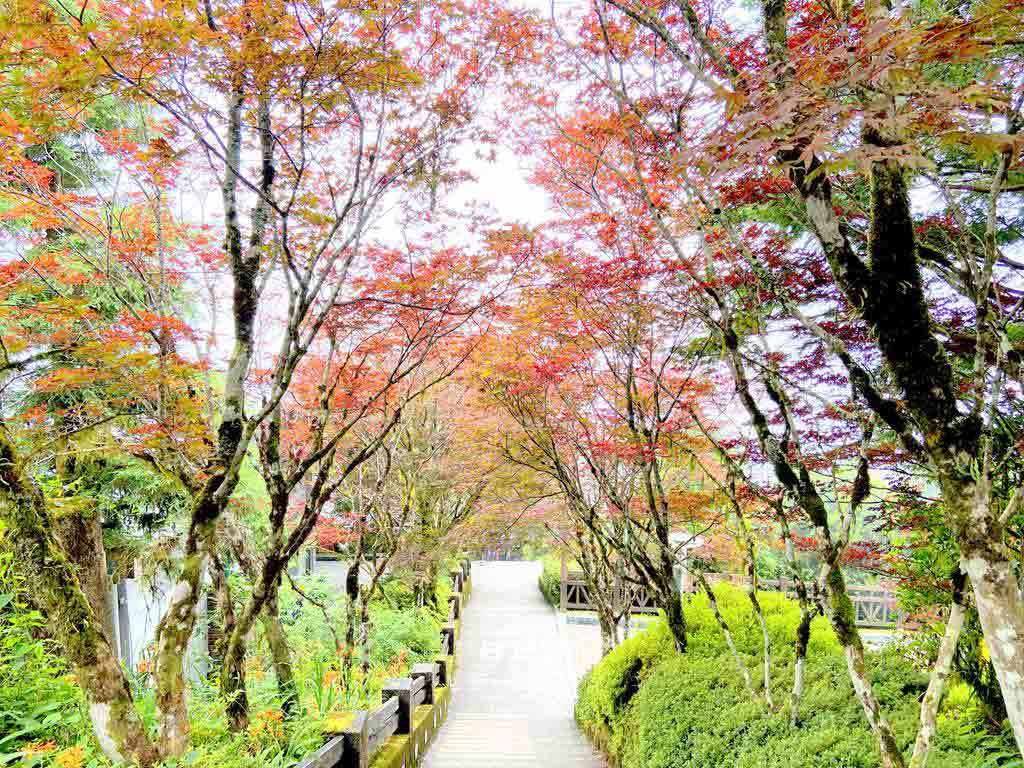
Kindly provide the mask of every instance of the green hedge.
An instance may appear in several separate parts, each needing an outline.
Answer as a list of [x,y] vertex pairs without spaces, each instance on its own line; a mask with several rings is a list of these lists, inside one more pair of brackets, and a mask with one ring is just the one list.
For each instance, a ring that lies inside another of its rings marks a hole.
[[546,555],[541,559],[542,569],[538,579],[538,586],[546,601],[555,608],[560,607],[561,562],[556,556]]
[[[654,621],[647,630],[620,644],[581,681],[576,716],[582,727],[621,768],[874,768],[880,764],[875,743],[852,691],[841,651],[824,619],[814,620],[800,727],[790,726],[787,707],[793,660],[792,640],[800,612],[794,603],[775,593],[761,596],[773,641],[775,713],[768,710],[761,697],[751,701],[705,599],[690,598],[685,609],[690,628],[688,653],[675,654],[665,622]],[[900,743],[909,753],[916,731],[920,699],[927,680],[895,649],[871,655],[870,662],[876,690]],[[1003,738],[987,736],[977,721],[962,712],[942,714],[928,768],[982,766],[985,759],[978,750]],[[755,681],[759,681],[760,633],[743,592],[723,584],[715,590]]]

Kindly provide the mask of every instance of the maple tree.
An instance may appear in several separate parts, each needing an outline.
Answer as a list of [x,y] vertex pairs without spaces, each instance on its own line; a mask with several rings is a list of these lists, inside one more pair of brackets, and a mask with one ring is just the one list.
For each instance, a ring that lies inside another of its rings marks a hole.
[[[333,627],[346,685],[369,678],[370,608],[390,573],[409,573],[418,606],[432,601],[438,566],[467,542],[543,524],[584,571],[607,653],[629,620],[632,589],[646,589],[664,614],[677,651],[686,652],[687,626],[678,573],[683,563],[707,599],[748,693],[773,713],[778,664],[758,595],[765,551],[778,552],[800,606],[788,716],[799,725],[812,616],[822,611],[842,647],[853,688],[886,768],[925,765],[947,676],[958,664],[1024,747],[1024,604],[1018,578],[1024,515],[1020,218],[1024,68],[1020,0],[894,4],[866,1],[589,0],[554,9],[546,22],[492,0],[346,3],[214,0],[187,6],[11,0],[4,8],[0,125],[0,522],[87,700],[95,736],[108,758],[148,765],[185,755],[190,744],[185,652],[210,578],[223,617],[220,686],[232,730],[248,727],[247,638],[263,624],[285,713],[300,710],[279,604],[288,566],[312,538],[349,551],[344,641]],[[942,618],[913,750],[904,755],[877,695],[847,584],[856,567],[899,579],[906,604]],[[157,729],[151,734],[111,644],[108,563],[103,526],[120,514],[124,529],[173,538],[159,562],[173,582],[152,660]],[[503,139],[533,161],[531,182],[550,200],[548,220],[534,231],[453,210],[449,193],[469,177],[459,161]],[[752,677],[713,591],[713,571],[739,567],[760,637],[761,682]],[[131,476],[157,511],[112,500],[110,473]],[[265,504],[239,504],[242,471],[255,464],[267,489]],[[220,197],[208,211],[189,210],[210,190]]]
[[[490,353],[495,361],[482,371],[483,383],[523,433],[506,451],[508,458],[548,477],[560,490],[575,522],[587,530],[590,544],[578,553],[591,578],[602,572],[602,587],[594,582],[595,592],[611,596],[615,570],[608,562],[610,551],[631,564],[628,572],[617,575],[642,580],[665,612],[678,649],[686,648],[686,631],[675,567],[683,544],[670,539],[671,531],[701,521],[701,500],[673,490],[666,480],[667,458],[687,448],[690,411],[707,388],[685,353],[692,327],[684,306],[672,305],[673,266],[648,253],[639,239],[609,237],[600,226],[585,225],[575,230],[572,247],[553,241],[534,246],[545,251],[537,288],[527,291],[504,346]],[[605,638],[614,638],[613,608],[603,612]],[[588,239],[607,250],[599,257],[586,250]]]
[[[354,473],[379,450],[394,453],[388,446],[388,435],[402,424],[407,407],[453,375],[470,354],[494,298],[480,293],[480,286],[490,284],[500,291],[504,283],[495,266],[450,249],[424,255],[383,250],[366,258],[366,277],[357,280],[358,293],[338,304],[325,325],[322,355],[308,355],[299,370],[287,406],[279,405],[270,415],[257,438],[261,471],[269,491],[267,554],[259,559],[245,548],[242,535],[232,536],[234,547],[254,575],[250,598],[236,615],[232,615],[223,657],[222,685],[235,729],[243,730],[248,724],[244,671],[245,639],[263,611],[275,615],[276,596],[285,568],[305,544],[323,514]],[[286,648],[278,647],[278,684],[291,688]],[[232,605],[226,579],[222,577],[223,605]],[[379,561],[374,588],[390,558]],[[361,600],[364,613],[374,589]],[[351,567],[358,569],[362,560],[357,554]],[[285,702],[294,702],[294,690],[285,696]]]
[[[259,427],[276,413],[308,351],[317,344],[339,302],[348,298],[349,277],[384,206],[396,202],[435,204],[437,191],[459,179],[450,165],[450,149],[473,134],[474,100],[491,76],[513,62],[529,41],[529,28],[503,9],[440,4],[423,6],[207,3],[200,8],[85,6],[19,2],[14,10],[19,26],[5,33],[19,60],[8,76],[24,97],[24,120],[5,112],[4,174],[37,218],[74,217],[81,226],[97,228],[93,202],[54,189],[21,148],[57,131],[81,131],[85,117],[76,105],[111,90],[124,102],[158,114],[162,123],[142,143],[123,143],[114,135],[109,150],[125,164],[145,163],[157,188],[181,157],[220,181],[224,271],[230,281],[234,344],[215,400],[216,426],[203,419],[192,448],[179,454],[163,444],[155,461],[178,478],[190,496],[189,522],[170,602],[159,627],[154,672],[159,733],[154,743],[139,723],[126,682],[102,633],[86,632],[91,613],[72,568],[45,569],[43,562],[66,559],[46,532],[46,503],[26,473],[14,442],[4,441],[7,499],[15,532],[34,532],[24,558],[35,575],[49,573],[48,609],[70,619],[57,624],[59,639],[68,647],[90,704],[95,731],[108,756],[148,764],[186,751],[189,731],[183,664],[184,648],[194,628],[204,572],[216,542],[218,524],[238,484],[240,470]],[[275,319],[282,329],[270,374],[262,379],[252,375],[261,353],[256,321]],[[169,293],[155,285],[157,304],[141,325],[166,342]],[[137,258],[134,242],[107,237],[105,241]],[[279,303],[271,297],[279,285],[283,294]],[[250,203],[247,227],[242,210]]]
[[[525,144],[539,155],[536,179],[561,204],[603,219],[608,233],[625,228],[659,243],[689,284],[749,421],[746,431],[776,475],[787,502],[813,523],[822,561],[834,563],[822,576],[826,611],[847,651],[850,673],[887,766],[905,763],[869,686],[840,568],[858,508],[867,496],[868,465],[925,460],[940,486],[990,645],[1019,744],[1024,716],[1012,712],[1017,694],[1021,604],[1005,527],[1019,500],[1005,462],[1020,433],[1005,420],[1020,393],[1012,337],[1021,312],[1014,260],[1004,252],[999,207],[1016,189],[1019,160],[1019,6],[981,4],[961,13],[930,7],[891,9],[882,4],[762,3],[748,23],[731,26],[711,8],[685,2],[639,3],[612,0],[556,15],[545,77],[522,83],[521,93],[535,104],[534,119],[522,129]],[[848,456],[863,456],[841,528],[831,531],[828,494],[815,477],[821,466],[809,445],[829,442]],[[939,201],[924,217],[912,211],[910,185],[930,187]],[[582,99],[562,99],[546,82],[560,78]],[[925,737],[910,760],[921,765],[928,751]],[[836,424],[831,436],[814,420],[820,413]],[[941,682],[948,657],[942,654],[933,679]],[[947,625],[955,646],[956,620]]]

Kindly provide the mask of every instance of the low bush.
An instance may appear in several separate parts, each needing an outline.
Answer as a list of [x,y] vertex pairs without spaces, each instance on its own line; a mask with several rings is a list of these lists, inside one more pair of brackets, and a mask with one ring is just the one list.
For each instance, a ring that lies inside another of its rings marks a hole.
[[546,601],[552,606],[557,608],[560,604],[561,564],[560,559],[553,555],[545,555],[541,560],[542,569],[538,578],[538,586]]
[[[792,640],[799,615],[797,606],[779,594],[761,595],[773,642],[775,711],[768,710],[761,695],[753,699],[746,690],[705,598],[690,598],[685,609],[690,630],[688,652],[675,654],[665,622],[656,620],[645,631],[619,645],[581,680],[576,716],[582,727],[621,768],[876,768],[880,763],[875,742],[852,691],[841,651],[828,625],[818,618],[813,626],[800,726],[790,725],[787,703],[792,677]],[[927,679],[894,647],[871,655],[870,661],[875,689],[902,747],[909,752],[916,733],[919,704]],[[1010,745],[1003,736],[985,734],[974,711],[961,708],[943,714],[928,765],[932,768],[983,766],[982,754],[999,754],[999,749]],[[759,680],[760,632],[744,593],[724,584],[715,591],[755,682]]]

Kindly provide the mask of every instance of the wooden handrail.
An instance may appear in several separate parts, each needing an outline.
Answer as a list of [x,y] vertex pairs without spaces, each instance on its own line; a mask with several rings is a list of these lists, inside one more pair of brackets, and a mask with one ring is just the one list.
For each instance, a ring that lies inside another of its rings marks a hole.
[[[470,575],[469,561],[462,561],[459,570],[452,570],[453,585],[458,588],[450,604],[454,616],[439,630],[440,654],[436,661],[414,665],[408,677],[388,680],[382,690],[382,704],[375,709],[354,712],[343,733],[331,736],[320,749],[309,755],[298,764],[298,768],[368,768],[373,758],[392,736],[410,737],[409,743],[394,742],[395,748],[401,751],[391,753],[405,765],[408,759],[417,759],[447,714],[449,695],[445,689],[450,687],[453,679],[458,620],[469,596],[467,585]],[[417,715],[417,708],[425,706],[434,708],[426,717],[421,713]],[[414,722],[419,723],[414,732]]]
[[[847,592],[854,606],[857,625],[866,628],[902,627],[906,620],[906,614],[898,608],[896,594],[888,589],[875,587],[849,586]],[[592,610],[593,606],[585,578],[580,571],[564,571],[561,589],[563,610]],[[779,591],[793,598],[796,594],[796,582],[790,579],[759,579],[759,587],[764,591]],[[633,595],[633,612],[657,613],[657,607],[644,588],[638,587]],[[708,573],[705,578],[712,583],[730,583],[740,586],[750,583],[744,574],[724,573]],[[690,584],[685,591],[696,592],[696,585]]]

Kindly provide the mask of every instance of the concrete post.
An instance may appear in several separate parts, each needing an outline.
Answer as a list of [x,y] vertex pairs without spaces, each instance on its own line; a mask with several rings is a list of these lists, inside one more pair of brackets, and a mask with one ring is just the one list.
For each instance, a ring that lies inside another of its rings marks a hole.
[[438,671],[436,682],[436,686],[442,686],[446,687],[450,686],[450,680],[447,657],[442,656],[436,659],[435,664],[437,665]]
[[368,714],[365,710],[354,713],[352,721],[342,734],[344,741],[344,748],[337,768],[369,768],[369,736],[367,728],[368,722]]
[[424,704],[434,704],[434,693],[436,665],[433,663],[420,663],[413,666],[411,673],[411,679],[423,678],[424,682]]
[[382,704],[393,698],[398,698],[399,702],[398,711],[398,727],[395,733],[399,735],[409,734],[411,730],[413,712],[411,687],[413,682],[411,678],[388,679],[382,689]]
[[448,643],[449,655],[455,656],[456,652],[456,635],[454,623],[448,623],[441,627],[441,634],[443,639],[447,635]]

